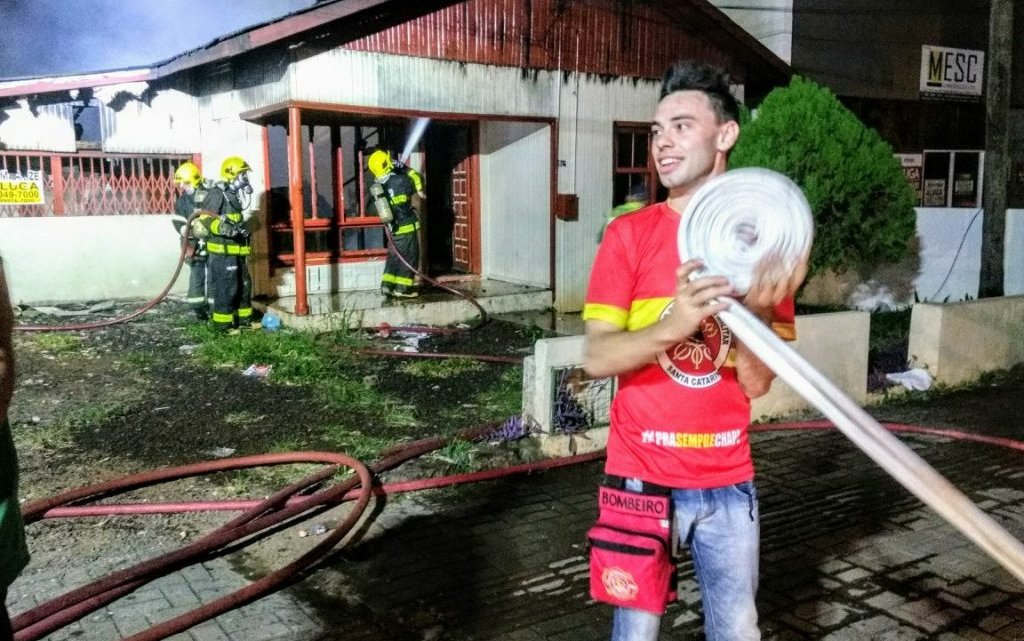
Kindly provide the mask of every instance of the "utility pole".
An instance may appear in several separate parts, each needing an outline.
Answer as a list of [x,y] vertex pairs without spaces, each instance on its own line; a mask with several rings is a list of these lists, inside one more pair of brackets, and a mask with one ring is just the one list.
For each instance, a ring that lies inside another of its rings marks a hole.
[[984,209],[979,297],[998,297],[1004,295],[1004,263],[1005,221],[1010,160],[1009,153],[1009,106],[1010,102],[1013,23],[1013,0],[991,0],[990,12],[986,99],[986,127],[983,205]]

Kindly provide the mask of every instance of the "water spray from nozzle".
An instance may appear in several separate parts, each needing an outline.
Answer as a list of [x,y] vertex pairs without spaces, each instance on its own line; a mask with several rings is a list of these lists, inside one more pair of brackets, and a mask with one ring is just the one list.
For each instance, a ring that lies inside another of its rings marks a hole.
[[416,119],[411,129],[405,146],[399,158],[402,163],[406,163],[413,150],[417,145],[422,137],[431,118],[421,117]]

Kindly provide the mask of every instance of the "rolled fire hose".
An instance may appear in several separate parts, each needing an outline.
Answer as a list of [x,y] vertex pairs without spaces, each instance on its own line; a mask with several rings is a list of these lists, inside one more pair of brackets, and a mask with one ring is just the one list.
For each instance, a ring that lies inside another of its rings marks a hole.
[[[734,334],[771,370],[835,424],[852,442],[907,489],[967,537],[1024,584],[1024,545],[901,441],[897,439],[836,386],[784,342],[743,305],[734,301],[720,316]],[[740,295],[747,293],[755,265],[765,256],[775,256],[793,268],[812,245],[813,221],[809,206],[800,189],[784,175],[766,169],[748,168],[729,171],[712,179],[699,188],[684,211],[677,236],[680,259],[699,258],[705,264],[701,275],[726,275]]]

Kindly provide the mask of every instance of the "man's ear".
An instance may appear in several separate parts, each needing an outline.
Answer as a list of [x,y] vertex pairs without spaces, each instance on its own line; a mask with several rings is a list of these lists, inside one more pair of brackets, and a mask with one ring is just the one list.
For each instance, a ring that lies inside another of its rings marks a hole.
[[727,152],[731,150],[737,141],[740,129],[738,123],[733,120],[729,120],[719,125],[717,145],[718,151],[723,152]]

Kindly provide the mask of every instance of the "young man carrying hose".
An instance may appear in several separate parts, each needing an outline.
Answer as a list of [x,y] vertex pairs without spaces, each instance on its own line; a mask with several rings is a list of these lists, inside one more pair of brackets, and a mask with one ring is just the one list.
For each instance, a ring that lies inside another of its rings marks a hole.
[[[586,325],[585,370],[594,377],[619,376],[619,387],[612,406],[600,521],[614,520],[613,508],[646,510],[664,529],[660,542],[666,546],[677,541],[690,547],[702,600],[707,641],[747,641],[760,639],[755,605],[759,547],[758,506],[747,432],[751,400],[768,392],[774,373],[733,336],[716,315],[728,305],[717,300],[733,295],[733,287],[724,276],[699,276],[702,263],[696,259],[680,264],[676,239],[681,216],[695,191],[710,178],[726,171],[728,154],[739,137],[738,109],[722,70],[692,63],[679,63],[666,72],[651,129],[653,161],[669,199],[611,222],[595,259],[583,315]],[[658,529],[635,526],[641,535],[622,545],[591,536],[593,596],[615,605],[612,641],[656,641],[670,589],[664,579],[675,574],[670,557],[654,569],[629,565],[648,556],[605,556],[636,549]],[[793,295],[807,271],[805,265],[788,274],[773,260],[760,263],[742,303],[784,337],[793,338]],[[612,534],[634,527],[612,526]],[[656,576],[645,583],[641,576]]]
[[24,530],[17,493],[18,479],[18,465],[16,453],[7,417],[14,386],[14,358],[12,348],[13,314],[5,278],[2,259],[0,259],[0,641],[14,639],[6,606],[7,589],[28,562],[29,556],[25,541]]

